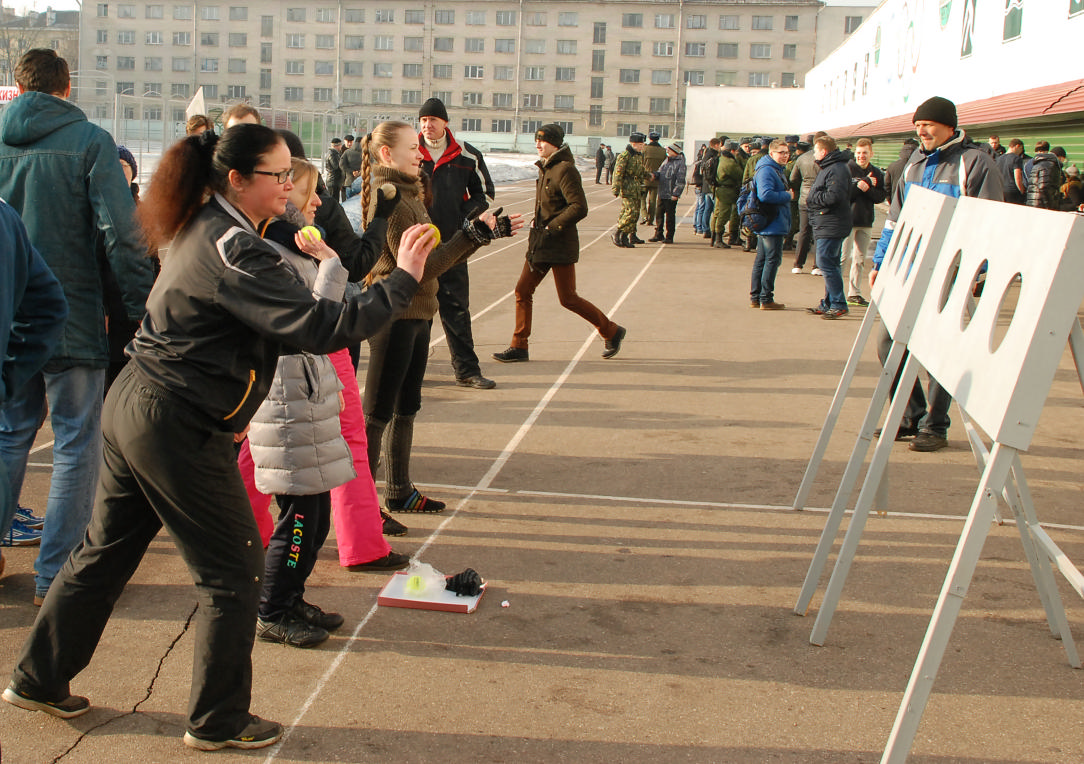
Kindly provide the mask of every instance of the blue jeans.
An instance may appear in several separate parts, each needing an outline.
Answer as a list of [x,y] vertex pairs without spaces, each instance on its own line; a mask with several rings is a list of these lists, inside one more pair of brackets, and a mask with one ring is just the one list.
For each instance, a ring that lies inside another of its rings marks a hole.
[[704,205],[704,196],[699,188],[695,188],[694,192],[696,200],[693,214],[694,226],[694,231],[697,233],[703,233],[699,226],[700,215]]
[[757,302],[765,304],[774,302],[774,289],[776,276],[782,259],[782,249],[783,235],[762,235],[757,237],[757,247],[752,272],[750,297],[752,302]]
[[711,231],[711,218],[714,211],[715,201],[713,194],[702,194],[699,198],[703,200],[703,204],[694,218],[694,227],[703,233]]
[[[72,551],[81,541],[91,515],[102,453],[101,414],[105,375],[105,369],[76,366],[57,373],[40,373],[0,408],[0,456],[9,474],[11,506],[16,506],[20,495],[30,450],[41,421],[41,417],[47,398],[54,438],[53,453],[53,469],[45,516],[46,520],[39,552],[35,565],[35,587],[37,595],[44,596],[57,573]],[[11,520],[10,515],[0,519],[3,523],[0,529],[6,532]]]
[[822,271],[826,289],[821,305],[822,309],[847,309],[846,297],[844,293],[841,271],[841,254],[843,238],[815,238],[816,254],[816,267]]

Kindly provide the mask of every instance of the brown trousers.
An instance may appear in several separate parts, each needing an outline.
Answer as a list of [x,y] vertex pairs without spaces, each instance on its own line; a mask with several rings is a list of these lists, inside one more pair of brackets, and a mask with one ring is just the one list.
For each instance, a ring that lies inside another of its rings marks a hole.
[[604,339],[611,339],[619,328],[602,311],[589,301],[579,296],[576,291],[575,264],[568,264],[548,266],[548,270],[534,270],[529,262],[525,261],[523,269],[515,288],[516,306],[515,330],[510,346],[526,350],[531,331],[533,308],[533,296],[536,289],[548,272],[552,271],[560,305],[577,314],[593,325]]

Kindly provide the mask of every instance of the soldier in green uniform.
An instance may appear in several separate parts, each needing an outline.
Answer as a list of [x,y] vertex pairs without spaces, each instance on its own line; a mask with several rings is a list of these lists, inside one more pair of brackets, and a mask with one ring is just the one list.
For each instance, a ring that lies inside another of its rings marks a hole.
[[642,209],[643,217],[639,223],[655,225],[656,221],[658,190],[658,182],[654,176],[666,158],[666,151],[659,143],[660,136],[658,132],[653,131],[648,134],[648,142],[643,148],[643,161],[647,175],[645,186],[645,192],[642,203]]
[[728,223],[734,226],[732,219],[735,213],[736,202],[741,190],[743,171],[733,153],[738,149],[737,141],[726,141],[718,158],[714,191],[715,207],[711,222],[712,232],[712,245],[717,248],[730,248],[724,237],[724,231]]
[[614,243],[620,247],[632,247],[637,243],[645,243],[635,235],[644,189],[646,170],[643,162],[644,134],[637,132],[630,135],[627,147],[617,158],[613,175],[612,188],[614,195],[622,198],[622,208],[617,227],[612,236]]

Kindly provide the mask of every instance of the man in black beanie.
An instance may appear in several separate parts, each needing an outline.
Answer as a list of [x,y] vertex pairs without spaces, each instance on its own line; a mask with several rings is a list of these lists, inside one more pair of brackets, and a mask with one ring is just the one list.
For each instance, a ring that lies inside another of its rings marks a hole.
[[[874,258],[869,283],[874,284],[892,238],[909,186],[918,185],[955,198],[966,196],[1003,201],[1003,186],[994,161],[959,129],[955,104],[943,97],[933,97],[922,103],[914,113],[913,122],[920,146],[909,158],[898,180],[894,179],[890,207]],[[920,381],[916,380],[904,417],[895,436],[897,440],[915,436],[909,447],[911,451],[930,452],[946,447],[951,396],[930,376],[927,400]],[[878,347],[879,358],[883,364],[892,345],[891,337],[881,326]],[[960,186],[961,177],[966,179],[966,186]]]
[[[495,194],[495,188],[480,151],[468,143],[456,141],[448,128],[448,112],[439,98],[428,98],[420,108],[419,149],[423,156],[421,169],[431,180],[431,203],[429,214],[445,242],[450,240],[466,218],[473,217],[487,209]],[[469,307],[469,280],[467,263],[463,262],[449,269],[439,277],[437,297],[440,317],[448,343],[455,376],[458,386],[476,389],[493,389],[496,383],[482,375],[474,345]]]

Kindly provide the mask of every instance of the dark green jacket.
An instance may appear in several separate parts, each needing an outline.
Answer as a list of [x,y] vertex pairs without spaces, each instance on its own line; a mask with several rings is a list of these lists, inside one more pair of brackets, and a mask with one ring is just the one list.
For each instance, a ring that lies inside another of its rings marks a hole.
[[565,144],[547,159],[536,162],[539,169],[539,176],[536,183],[536,194],[534,219],[530,230],[526,258],[533,264],[569,264],[578,262],[580,248],[576,224],[588,215],[587,201],[582,186],[582,180],[570,149]]
[[715,195],[721,199],[727,199],[736,200],[740,192],[743,181],[743,170],[731,152],[725,151],[720,153],[717,166]]
[[657,142],[650,142],[645,145],[643,152],[643,161],[647,175],[645,183],[647,188],[657,187],[658,181],[651,175],[658,170],[667,157],[666,150]]

